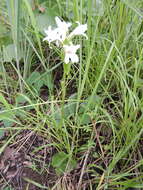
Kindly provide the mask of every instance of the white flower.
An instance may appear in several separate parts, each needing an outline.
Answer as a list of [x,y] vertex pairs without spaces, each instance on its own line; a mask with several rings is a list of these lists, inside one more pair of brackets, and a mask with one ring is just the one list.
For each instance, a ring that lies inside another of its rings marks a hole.
[[83,25],[78,22],[77,21],[78,25],[70,34],[69,37],[70,38],[77,35],[82,35],[86,37],[88,39],[87,35],[85,33],[87,29],[87,24],[83,24]]
[[48,30],[45,30],[46,35],[48,35],[42,40],[45,41],[45,40],[49,42],[49,44],[52,42],[59,40],[60,40],[59,34],[58,34],[56,29],[52,30],[51,27],[50,25],[48,28]]
[[45,30],[46,35],[47,35],[43,40],[43,41],[47,40],[50,43],[55,41],[57,46],[59,47],[60,43],[63,43],[64,41],[67,37],[68,29],[71,25],[71,23],[66,23],[65,21],[61,21],[58,17],[55,17],[56,25],[57,23],[57,28],[53,29],[52,30],[50,25],[48,28],[48,30]]
[[72,42],[72,38],[77,35],[82,35],[88,38],[86,34],[85,33],[87,29],[87,24],[81,24],[78,22],[77,21],[78,25],[69,35],[69,28],[71,25],[72,24],[64,21],[61,21],[59,17],[55,17],[55,19],[57,27],[54,29],[52,29],[50,25],[48,28],[48,30],[45,30],[46,35],[48,35],[44,38],[44,42],[46,39],[49,43],[54,42],[58,48],[59,47],[60,47],[64,49],[64,53],[65,57],[64,56],[64,61],[66,64],[70,62],[72,63],[76,63],[79,62],[79,58],[76,52],[80,47],[80,45],[73,45]]
[[71,25],[71,23],[66,23],[65,21],[61,21],[58,17],[55,17],[56,22],[57,26],[57,28],[56,29],[59,36],[61,42],[63,42],[66,38],[69,28]]
[[66,45],[62,46],[64,47],[65,56],[64,61],[66,64],[70,62],[71,60],[72,63],[76,63],[79,62],[79,59],[76,53],[76,52],[80,47],[80,45],[76,45],[70,44],[71,45]]

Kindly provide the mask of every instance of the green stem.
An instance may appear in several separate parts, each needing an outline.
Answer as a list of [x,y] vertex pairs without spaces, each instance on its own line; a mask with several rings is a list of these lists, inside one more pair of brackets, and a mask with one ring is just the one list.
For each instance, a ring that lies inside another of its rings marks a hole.
[[64,118],[64,106],[65,102],[66,90],[66,74],[64,71],[63,78],[61,83],[62,91],[62,122]]

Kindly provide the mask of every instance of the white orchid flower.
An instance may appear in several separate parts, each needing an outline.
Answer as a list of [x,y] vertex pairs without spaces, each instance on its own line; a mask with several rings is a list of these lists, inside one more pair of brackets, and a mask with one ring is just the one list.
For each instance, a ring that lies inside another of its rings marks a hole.
[[56,29],[58,34],[60,38],[61,43],[62,42],[67,38],[67,34],[70,26],[71,26],[71,23],[66,23],[65,21],[61,21],[58,17],[55,17],[56,25],[57,23],[57,28]]
[[77,35],[82,35],[86,37],[88,39],[87,35],[85,33],[87,29],[87,24],[81,24],[78,22],[77,21],[78,25],[70,34],[68,34],[69,32],[69,28],[71,25],[71,23],[63,21],[60,20],[59,17],[55,17],[55,21],[56,21],[57,28],[53,29],[49,25],[48,30],[45,30],[46,35],[48,35],[43,39],[46,40],[50,43],[55,41],[57,46],[59,47],[61,43],[63,45],[65,40],[68,39],[68,40],[73,37]]
[[88,39],[87,35],[85,33],[87,29],[87,24],[81,24],[78,22],[77,21],[78,25],[69,35],[69,38],[73,38],[71,37],[78,35],[82,35],[86,37],[86,39]]
[[70,62],[72,63],[76,63],[79,62],[79,58],[77,54],[76,53],[77,51],[80,47],[80,45],[73,45],[72,42],[72,38],[77,35],[81,35],[87,38],[88,38],[86,34],[85,33],[87,30],[87,24],[81,24],[78,22],[77,21],[78,25],[71,33],[69,33],[69,29],[71,25],[72,24],[64,21],[61,21],[59,17],[55,17],[55,19],[57,27],[54,29],[52,29],[50,25],[48,28],[48,30],[45,30],[46,35],[48,35],[44,38],[44,42],[46,39],[49,43],[53,42],[55,43],[57,47],[59,47],[63,48],[65,56],[64,59],[64,61],[66,64]]
[[76,52],[80,47],[80,45],[75,45],[71,44],[69,45],[65,45],[63,46],[65,54],[64,62],[67,64],[68,63],[71,61],[72,63],[76,63],[79,62],[79,58],[76,53]]
[[49,44],[52,42],[56,41],[56,44],[58,44],[58,42],[60,39],[60,38],[59,34],[58,34],[56,29],[53,29],[52,31],[51,26],[49,26],[47,31],[46,29],[45,32],[47,36],[42,40],[45,41],[45,40],[49,42]]
[[57,28],[53,29],[52,29],[50,25],[48,28],[48,30],[45,30],[46,35],[47,35],[43,40],[43,41],[47,40],[50,43],[55,41],[57,46],[59,47],[60,43],[63,43],[64,41],[67,37],[68,30],[71,25],[71,23],[66,23],[65,21],[61,21],[58,17],[55,17],[56,25],[57,23]]
[[53,32],[50,25],[48,28],[48,30],[44,30],[44,31],[46,34],[47,36],[42,40],[45,41],[46,40],[50,43],[55,40],[55,35],[53,35]]

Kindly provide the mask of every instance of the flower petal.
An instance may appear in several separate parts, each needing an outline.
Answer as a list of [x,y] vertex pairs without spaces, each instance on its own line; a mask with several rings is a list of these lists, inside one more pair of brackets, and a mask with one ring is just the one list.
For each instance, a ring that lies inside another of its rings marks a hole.
[[69,38],[70,38],[76,35],[82,35],[86,37],[87,39],[87,35],[85,33],[87,29],[87,24],[83,24],[83,25],[80,24],[70,33]]
[[79,61],[79,57],[75,54],[74,54],[70,57],[72,62],[74,63],[78,63]]
[[67,54],[65,54],[64,62],[67,64],[69,63],[69,55]]
[[73,47],[75,52],[80,48],[80,45],[76,45]]
[[70,59],[72,63],[76,63],[79,62],[79,59],[77,55],[76,56],[76,52],[80,47],[80,45],[76,45],[70,44],[71,45],[66,45],[62,46],[64,47],[65,57],[65,61],[64,59],[65,63],[69,63]]

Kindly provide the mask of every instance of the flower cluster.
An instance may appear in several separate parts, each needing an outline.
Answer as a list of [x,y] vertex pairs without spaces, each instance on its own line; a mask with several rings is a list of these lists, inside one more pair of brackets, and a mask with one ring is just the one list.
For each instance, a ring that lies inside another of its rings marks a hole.
[[57,17],[55,17],[55,21],[56,21],[57,28],[53,29],[49,25],[48,30],[45,30],[46,35],[48,35],[44,38],[44,42],[46,39],[49,43],[49,46],[51,42],[53,42],[55,43],[57,47],[62,47],[64,51],[64,61],[66,64],[70,62],[75,63],[79,62],[79,59],[76,53],[77,51],[80,47],[80,45],[74,45],[72,42],[73,37],[79,35],[81,35],[87,38],[87,36],[85,33],[87,29],[87,24],[83,24],[83,25],[78,22],[77,21],[78,26],[70,33],[69,32],[69,28],[70,28],[72,24],[68,22],[62,21]]

